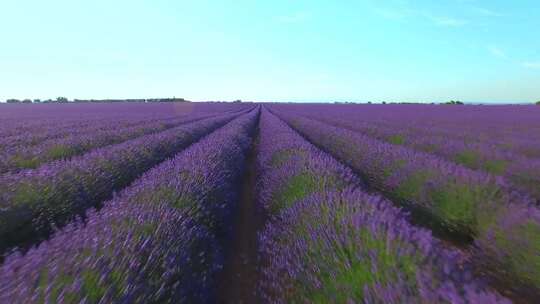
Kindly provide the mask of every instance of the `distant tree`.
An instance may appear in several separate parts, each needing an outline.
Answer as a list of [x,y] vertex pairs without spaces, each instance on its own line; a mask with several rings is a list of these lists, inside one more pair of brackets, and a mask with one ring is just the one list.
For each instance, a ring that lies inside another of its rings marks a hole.
[[35,99],[34,98],[33,103],[41,103],[41,100],[39,99]]
[[16,99],[7,99],[6,102],[9,103],[20,103],[20,100]]
[[387,103],[384,101],[381,103],[384,105]]
[[372,102],[370,101],[366,102],[369,104],[372,104]]
[[239,103],[243,102],[239,99],[235,100],[234,99],[233,103]]
[[68,102],[68,98],[64,97],[57,97],[56,102],[61,103],[66,103]]
[[540,107],[540,101],[538,101],[537,100],[536,105],[539,105]]
[[450,101],[445,103],[445,104],[452,105],[464,105],[464,103],[460,101],[456,101],[452,100]]
[[21,102],[24,103],[32,103],[32,100],[30,99],[25,99]]

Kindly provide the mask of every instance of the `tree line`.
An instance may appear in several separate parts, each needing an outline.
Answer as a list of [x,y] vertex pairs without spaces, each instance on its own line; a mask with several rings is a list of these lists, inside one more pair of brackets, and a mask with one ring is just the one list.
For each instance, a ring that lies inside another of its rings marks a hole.
[[24,104],[33,103],[103,103],[126,102],[141,102],[145,103],[156,102],[191,102],[183,98],[175,98],[177,97],[169,98],[160,98],[138,99],[75,99],[70,101],[67,97],[58,97],[55,99],[49,99],[45,100],[37,99],[32,100],[30,99],[25,99],[21,100],[17,99],[7,99],[6,102],[11,104],[16,103],[26,103]]

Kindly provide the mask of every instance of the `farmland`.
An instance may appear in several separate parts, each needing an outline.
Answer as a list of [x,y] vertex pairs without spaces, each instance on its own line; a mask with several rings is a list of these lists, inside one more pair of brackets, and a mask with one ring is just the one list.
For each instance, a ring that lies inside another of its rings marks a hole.
[[540,296],[540,106],[396,105],[162,102],[158,103],[114,103],[18,104],[0,105],[0,303],[539,303]]

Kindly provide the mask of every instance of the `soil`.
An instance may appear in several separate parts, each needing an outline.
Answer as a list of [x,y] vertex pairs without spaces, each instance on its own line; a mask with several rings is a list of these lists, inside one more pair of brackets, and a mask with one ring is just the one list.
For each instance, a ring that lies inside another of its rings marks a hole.
[[239,204],[235,215],[232,240],[227,252],[224,268],[218,280],[217,303],[224,304],[260,303],[261,302],[257,294],[257,286],[259,275],[257,264],[259,266],[258,249],[258,231],[263,228],[264,220],[263,212],[257,207],[256,192],[256,158],[257,152],[255,140],[253,145],[247,156],[245,172],[242,181],[242,187]]

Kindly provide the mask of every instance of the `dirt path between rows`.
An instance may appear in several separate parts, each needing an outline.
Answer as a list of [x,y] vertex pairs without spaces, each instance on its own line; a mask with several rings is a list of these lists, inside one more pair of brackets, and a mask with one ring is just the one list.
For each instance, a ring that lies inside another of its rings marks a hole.
[[257,234],[263,226],[264,218],[262,213],[256,203],[256,168],[257,142],[258,128],[254,141],[246,159],[246,166],[244,176],[242,180],[240,199],[234,220],[233,235],[230,246],[227,253],[223,271],[220,276],[218,283],[217,299],[219,304],[243,304],[259,303],[261,302],[256,293],[259,275],[258,268],[258,241]]

